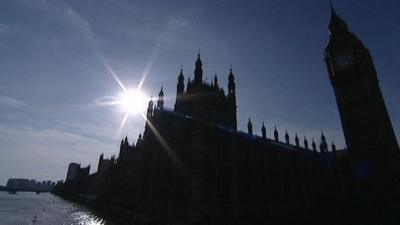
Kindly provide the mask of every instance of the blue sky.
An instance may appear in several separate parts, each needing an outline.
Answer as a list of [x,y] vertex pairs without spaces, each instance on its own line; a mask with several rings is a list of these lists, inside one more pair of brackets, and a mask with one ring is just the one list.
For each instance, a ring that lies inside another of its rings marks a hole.
[[[198,48],[201,52],[205,76],[209,80],[216,72],[226,91],[227,77],[231,64],[236,78],[239,130],[245,130],[248,117],[252,118],[254,129],[258,134],[263,120],[267,127],[267,136],[271,137],[274,124],[282,134],[286,128],[293,138],[295,131],[300,136],[319,138],[321,129],[325,131],[328,141],[334,140],[339,148],[345,146],[334,95],[323,59],[323,52],[328,40],[327,25],[330,15],[327,1],[306,0],[302,1],[282,0],[248,1],[133,1],[73,0],[69,1],[51,0],[16,0],[0,1],[0,184],[5,184],[8,177],[20,177],[57,180],[64,179],[68,162],[74,161],[92,165],[92,173],[96,167],[99,154],[104,152],[107,157],[117,153],[120,138],[127,134],[132,142],[144,128],[144,120],[139,116],[130,117],[126,126],[118,130],[124,113],[119,107],[101,106],[98,102],[122,91],[111,75],[110,67],[127,87],[135,87],[147,70],[147,75],[142,88],[147,95],[156,95],[163,84],[166,96],[170,97],[166,102],[167,107],[173,107],[178,73],[182,64],[186,80],[189,75],[193,78],[194,63]],[[399,91],[400,45],[400,3],[396,1],[352,1],[338,0],[333,2],[338,13],[371,51],[379,75],[380,85],[398,140],[400,131],[400,95]]]

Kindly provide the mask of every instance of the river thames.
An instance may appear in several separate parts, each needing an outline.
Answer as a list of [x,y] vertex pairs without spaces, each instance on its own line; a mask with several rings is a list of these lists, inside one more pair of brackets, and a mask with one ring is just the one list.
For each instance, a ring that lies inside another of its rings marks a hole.
[[35,194],[37,193],[26,193],[20,192],[16,194],[8,194],[8,192],[0,192],[0,225],[81,225],[114,225],[116,224],[95,214],[85,207],[80,205],[69,202],[51,194],[47,193]]

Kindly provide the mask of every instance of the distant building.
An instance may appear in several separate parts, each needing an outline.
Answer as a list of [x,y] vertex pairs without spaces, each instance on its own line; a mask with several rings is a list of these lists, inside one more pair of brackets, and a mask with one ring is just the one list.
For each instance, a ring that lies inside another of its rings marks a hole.
[[52,190],[55,186],[55,183],[50,181],[37,182],[36,180],[30,179],[32,180],[27,179],[11,178],[7,181],[6,189],[8,190],[25,191],[35,191],[48,192]]

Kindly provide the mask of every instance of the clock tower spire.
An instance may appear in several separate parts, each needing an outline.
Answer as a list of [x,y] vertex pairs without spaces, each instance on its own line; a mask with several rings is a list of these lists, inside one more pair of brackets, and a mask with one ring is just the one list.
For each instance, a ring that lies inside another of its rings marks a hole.
[[381,159],[398,154],[398,146],[395,134],[389,117],[379,85],[377,74],[370,52],[358,38],[349,29],[343,19],[339,17],[331,4],[331,19],[328,28],[330,32],[330,39],[324,53],[330,80],[334,90],[344,134],[350,157],[357,161],[362,160],[374,159],[379,155]]

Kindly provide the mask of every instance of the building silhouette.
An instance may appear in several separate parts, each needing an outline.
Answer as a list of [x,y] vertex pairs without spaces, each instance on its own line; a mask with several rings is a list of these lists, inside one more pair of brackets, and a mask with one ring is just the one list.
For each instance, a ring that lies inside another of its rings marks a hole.
[[83,179],[88,176],[89,176],[90,168],[90,166],[85,167],[81,167],[81,165],[73,162],[69,164],[66,179],[66,181],[73,180]]
[[292,138],[286,130],[281,140],[276,126],[271,139],[267,137],[265,123],[261,128],[261,137],[253,134],[253,125],[249,117],[246,132],[237,131],[235,82],[232,68],[228,74],[228,94],[224,93],[216,76],[210,84],[203,81],[202,62],[199,53],[195,62],[194,81],[188,80],[186,87],[182,68],[178,76],[177,95],[174,110],[164,107],[164,91],[161,87],[156,106],[151,99],[147,111],[147,119],[143,135],[139,135],[136,143],[130,143],[126,136],[121,142],[118,158],[105,159],[102,154],[99,159],[98,172],[87,177],[86,182],[69,180],[57,188],[60,194],[96,194],[100,206],[111,205],[130,210],[124,215],[135,220],[142,214],[142,220],[149,223],[244,224],[395,224],[400,221],[398,206],[399,190],[398,146],[377,81],[377,75],[369,52],[332,8],[331,21],[329,25],[330,41],[324,52],[329,74],[335,92],[348,149],[337,149],[332,140],[328,140],[322,130],[319,142],[312,139],[310,145],[306,136],[302,141],[296,133]]
[[342,123],[346,143],[351,156],[356,158],[371,154],[397,154],[398,148],[398,144],[396,138],[379,86],[377,73],[370,52],[357,37],[357,36],[350,31],[347,25],[336,13],[332,6],[331,19],[329,26],[330,36],[329,43],[325,50],[325,58],[332,86],[333,86]]
[[[184,77],[182,68],[178,77],[177,91],[177,95],[174,110],[176,112],[185,114],[212,123],[218,124],[235,129],[237,129],[236,108],[236,97],[234,76],[231,68],[228,77],[228,92],[226,96],[218,81],[217,74],[215,74],[213,82],[209,84],[203,81],[202,75],[203,77],[202,63],[199,52],[195,65],[194,76],[193,82],[188,79],[186,90],[184,86]],[[162,105],[157,105],[158,108],[162,108]]]

